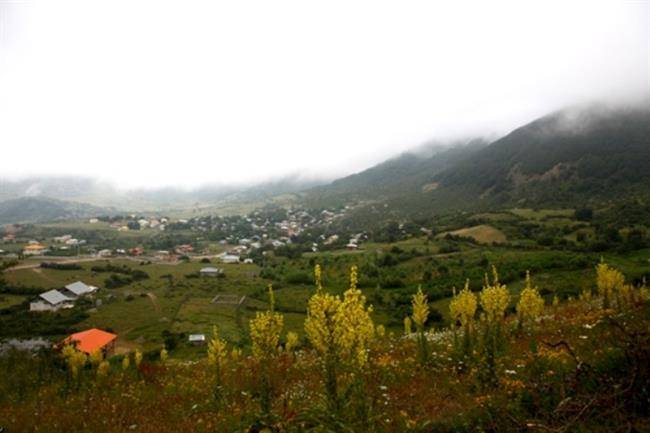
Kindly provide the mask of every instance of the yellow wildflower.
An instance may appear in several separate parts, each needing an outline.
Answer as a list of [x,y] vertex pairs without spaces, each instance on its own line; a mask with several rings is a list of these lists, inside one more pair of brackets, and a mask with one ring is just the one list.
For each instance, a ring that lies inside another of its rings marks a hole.
[[534,320],[541,315],[544,307],[544,300],[540,295],[537,288],[533,286],[529,271],[527,270],[525,287],[521,292],[519,301],[517,305],[517,312],[521,321],[530,321]]
[[599,294],[603,299],[603,304],[605,308],[609,307],[616,291],[622,287],[624,283],[624,277],[621,272],[609,266],[601,259],[601,263],[598,264],[596,268],[597,274],[597,286]]
[[374,335],[374,325],[370,316],[373,308],[365,306],[366,299],[357,287],[356,267],[352,267],[351,271],[350,282],[351,287],[344,293],[343,299],[323,292],[321,287],[317,285],[317,293],[311,297],[308,303],[308,316],[305,322],[305,329],[307,336],[314,347],[321,355],[326,356],[332,355],[348,364],[359,367],[364,365],[367,360],[367,352],[368,344]]
[[413,321],[418,329],[422,329],[428,317],[429,312],[429,308],[426,295],[424,295],[420,286],[417,293],[412,297],[412,308],[413,312],[412,315]]
[[140,365],[142,361],[143,355],[141,351],[137,349],[136,350],[134,356],[134,360],[136,368],[138,368]]
[[411,317],[405,317],[404,320],[404,331],[406,335],[410,335],[412,332],[412,322],[410,318]]
[[123,357],[122,362],[122,369],[125,371],[129,369],[130,365],[130,359],[129,354],[127,354]]
[[213,328],[212,336],[208,344],[207,350],[208,352],[208,360],[209,364],[215,366],[219,369],[222,367],[225,360],[226,354],[226,343],[219,335],[218,329],[215,325]]
[[[482,307],[485,312],[488,322],[494,322],[502,319],[504,315],[510,299],[507,287],[499,282],[498,278],[498,274],[495,267],[493,265],[493,281],[490,285],[489,281],[480,294],[480,302]],[[488,281],[486,275],[485,280]]]
[[65,359],[72,376],[76,378],[78,375],[80,370],[85,366],[87,359],[86,355],[82,352],[78,351],[74,346],[70,345],[66,345],[62,350],[62,354]]
[[322,290],[322,282],[321,278],[322,276],[321,269],[320,265],[316,264],[314,269],[314,273],[316,288],[319,294]]
[[463,326],[470,324],[474,317],[477,307],[477,296],[469,290],[469,281],[466,281],[464,289],[457,295],[453,298],[450,304],[450,312],[451,316],[454,321],[460,321]]
[[103,377],[107,376],[110,369],[110,365],[108,361],[104,360],[103,360],[98,364],[97,369],[97,376],[99,377]]
[[90,362],[93,367],[97,367],[103,360],[104,359],[103,354],[101,350],[95,350],[90,354],[89,359]]
[[373,339],[375,330],[373,322],[370,316],[372,310],[371,306],[365,307],[366,299],[362,294],[360,290],[356,288],[356,266],[351,267],[351,286],[344,294],[339,309],[335,314],[334,319],[338,326],[337,339],[337,344],[341,350],[344,360],[358,367],[362,367],[367,361],[369,343]]
[[297,347],[299,343],[299,339],[298,335],[294,332],[288,332],[286,337],[286,341],[285,348],[287,352],[291,352]]

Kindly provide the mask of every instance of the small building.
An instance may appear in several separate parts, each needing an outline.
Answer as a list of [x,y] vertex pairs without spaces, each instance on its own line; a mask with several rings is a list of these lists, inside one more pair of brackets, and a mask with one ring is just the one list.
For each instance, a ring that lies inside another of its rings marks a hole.
[[190,334],[188,337],[188,342],[191,344],[197,345],[201,345],[205,344],[206,340],[206,338],[205,334]]
[[239,256],[228,254],[226,254],[222,256],[221,255],[220,259],[223,263],[230,264],[234,264],[239,263]]
[[47,247],[43,245],[39,244],[28,244],[30,245],[26,245],[23,251],[23,254],[27,256],[35,255],[39,255],[42,254],[47,251]]
[[71,284],[65,286],[65,290],[72,295],[67,297],[77,297],[86,295],[94,292],[98,290],[98,288],[94,286],[90,286],[80,281],[78,281]]
[[63,308],[72,308],[74,304],[72,299],[57,290],[51,290],[40,294],[38,299],[30,303],[30,311],[35,311],[39,312],[44,311],[56,311]]
[[62,343],[64,345],[73,344],[77,350],[89,354],[100,351],[106,356],[110,356],[114,350],[114,345],[118,335],[95,328],[90,329],[73,334],[64,339]]
[[175,247],[175,249],[176,253],[181,254],[187,254],[193,252],[194,249],[192,245],[188,244],[182,244],[184,245],[179,245]]
[[135,247],[128,250],[129,255],[134,256],[141,256],[143,253],[144,252],[142,248],[140,247]]
[[358,245],[355,243],[350,242],[350,243],[347,244],[346,247],[348,250],[356,250],[358,249]]
[[113,255],[112,251],[109,249],[101,249],[97,254],[97,256],[102,257],[109,257]]
[[222,274],[223,274],[223,269],[219,268],[211,267],[204,267],[206,268],[202,268],[199,272],[200,275],[206,277],[216,277]]

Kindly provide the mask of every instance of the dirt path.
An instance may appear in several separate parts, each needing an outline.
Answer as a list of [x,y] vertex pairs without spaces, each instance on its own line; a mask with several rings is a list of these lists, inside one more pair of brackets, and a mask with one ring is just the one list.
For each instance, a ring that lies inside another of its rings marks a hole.
[[157,313],[161,313],[161,309],[159,305],[157,297],[154,293],[150,292],[147,292],[147,295],[151,301]]
[[39,267],[37,268],[32,268],[31,270],[39,275],[39,277],[40,277],[51,283],[56,284],[57,282],[51,278],[51,277],[46,274],[43,273],[41,268]]

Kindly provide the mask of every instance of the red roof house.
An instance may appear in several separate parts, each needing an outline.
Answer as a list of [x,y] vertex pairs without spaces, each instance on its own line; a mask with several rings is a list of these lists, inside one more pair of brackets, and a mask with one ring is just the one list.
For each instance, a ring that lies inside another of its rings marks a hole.
[[107,354],[111,353],[114,347],[114,343],[117,335],[95,328],[83,331],[71,335],[64,340],[63,344],[74,344],[78,351],[90,354],[98,350],[100,350]]

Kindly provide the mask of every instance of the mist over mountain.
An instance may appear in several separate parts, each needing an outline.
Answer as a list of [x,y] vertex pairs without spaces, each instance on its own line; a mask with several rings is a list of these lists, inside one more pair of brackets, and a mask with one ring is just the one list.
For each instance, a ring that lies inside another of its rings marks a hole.
[[23,197],[0,202],[0,224],[25,223],[37,223],[73,220],[107,214],[115,213],[115,209],[97,207],[85,203],[81,203],[70,201],[66,201],[43,197]]
[[547,206],[565,206],[633,196],[646,197],[650,188],[650,111],[649,104],[615,105],[594,104],[571,107],[551,113],[520,127],[496,140],[480,137],[443,141],[431,141],[360,172],[329,182],[293,175],[253,185],[207,185],[191,189],[178,188],[120,189],[109,183],[86,177],[33,177],[14,180],[0,179],[0,212],[4,222],[29,222],[81,217],[104,212],[176,212],[180,214],[239,213],[270,203],[318,208],[354,205],[357,213],[381,218],[430,215],[446,211],[510,205]]
[[552,113],[521,127],[477,152],[470,157],[436,176],[442,188],[459,188],[468,189],[480,195],[483,200],[502,202],[525,200],[530,203],[568,204],[574,199],[591,200],[597,198],[608,198],[636,192],[639,187],[650,184],[650,106],[613,107],[602,105],[586,107],[574,107]]
[[45,176],[16,179],[0,179],[0,202],[21,198],[42,198],[88,204],[93,206],[111,208],[115,211],[125,212],[178,210],[199,206],[256,202],[271,199],[280,195],[294,193],[318,185],[324,181],[305,179],[299,176],[288,176],[257,184],[247,185],[205,185],[194,188],[176,188],[172,187],[152,188],[122,189],[107,182],[85,177],[52,177]]
[[338,205],[352,203],[359,205],[352,214],[360,226],[389,218],[418,218],[458,210],[474,210],[508,206],[567,206],[572,207],[628,198],[648,198],[650,186],[650,109],[648,104],[621,105],[613,106],[598,104],[577,106],[557,111],[535,120],[490,143],[481,138],[434,148],[433,154],[423,156],[407,153],[359,173],[310,190],[304,201],[312,206]]

